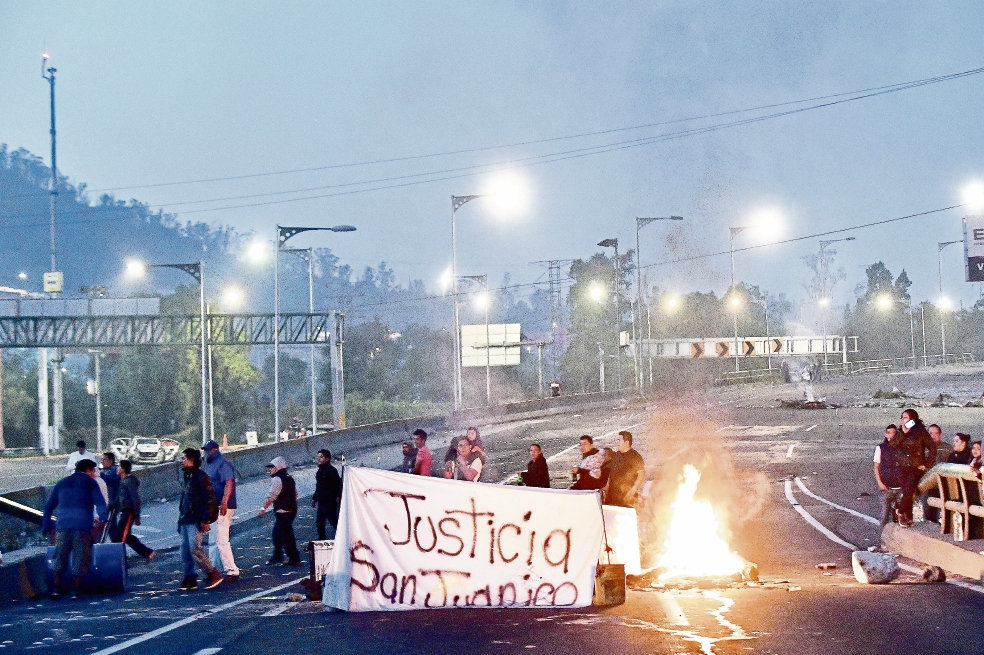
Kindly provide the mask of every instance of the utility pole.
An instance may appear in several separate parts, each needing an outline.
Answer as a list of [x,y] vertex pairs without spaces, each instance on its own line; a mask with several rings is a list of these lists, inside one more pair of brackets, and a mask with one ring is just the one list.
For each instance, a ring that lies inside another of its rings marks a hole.
[[343,346],[344,342],[344,314],[338,311],[334,311],[335,327],[330,352],[330,360],[332,372],[332,397],[334,429],[342,429],[346,427],[344,390]]

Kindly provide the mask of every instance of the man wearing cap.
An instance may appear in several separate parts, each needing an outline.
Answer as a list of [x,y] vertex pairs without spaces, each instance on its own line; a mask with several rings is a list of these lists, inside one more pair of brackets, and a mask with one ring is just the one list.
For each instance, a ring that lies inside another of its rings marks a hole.
[[272,536],[274,551],[272,558],[266,563],[269,565],[282,563],[285,551],[290,566],[299,566],[301,562],[293,529],[293,523],[298,510],[295,480],[287,472],[287,463],[283,457],[277,456],[267,466],[271,479],[270,490],[259,515],[263,518],[268,507],[273,506],[275,511],[275,520]]
[[240,576],[240,570],[236,564],[230,542],[230,529],[237,506],[236,497],[236,473],[232,464],[220,452],[218,442],[210,440],[202,446],[205,453],[204,471],[210,477],[215,495],[219,502],[219,515],[215,525],[217,558],[212,552],[209,553],[214,564],[219,559],[227,581],[237,581]]

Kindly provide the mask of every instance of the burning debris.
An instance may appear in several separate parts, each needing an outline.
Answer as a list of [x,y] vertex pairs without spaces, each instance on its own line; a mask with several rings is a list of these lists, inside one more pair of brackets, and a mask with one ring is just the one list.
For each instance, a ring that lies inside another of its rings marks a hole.
[[842,407],[842,405],[832,403],[828,403],[821,399],[822,400],[780,400],[780,408],[815,410],[818,409],[836,409]]

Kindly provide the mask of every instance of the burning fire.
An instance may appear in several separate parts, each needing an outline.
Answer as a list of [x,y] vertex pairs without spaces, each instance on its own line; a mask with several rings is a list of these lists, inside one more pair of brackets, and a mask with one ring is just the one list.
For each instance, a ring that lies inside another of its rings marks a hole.
[[694,466],[687,464],[683,471],[683,478],[671,507],[672,516],[662,554],[656,566],[664,570],[659,576],[660,581],[677,577],[706,577],[727,576],[742,572],[747,564],[743,558],[731,549],[723,537],[724,527],[718,519],[710,502],[693,498],[701,475]]

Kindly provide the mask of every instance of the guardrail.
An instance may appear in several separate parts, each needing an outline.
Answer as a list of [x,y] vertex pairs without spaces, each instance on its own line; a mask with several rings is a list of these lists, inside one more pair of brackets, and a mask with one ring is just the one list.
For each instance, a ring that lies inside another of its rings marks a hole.
[[[821,365],[821,379],[825,376],[847,375],[898,370],[912,370],[920,368],[929,368],[949,364],[971,364],[977,361],[974,353],[949,353],[945,355],[940,354],[923,356],[891,358],[842,362],[833,362]],[[720,374],[714,378],[714,385],[726,385],[767,381],[780,379],[778,367],[771,371],[764,369],[760,370],[732,371]]]

